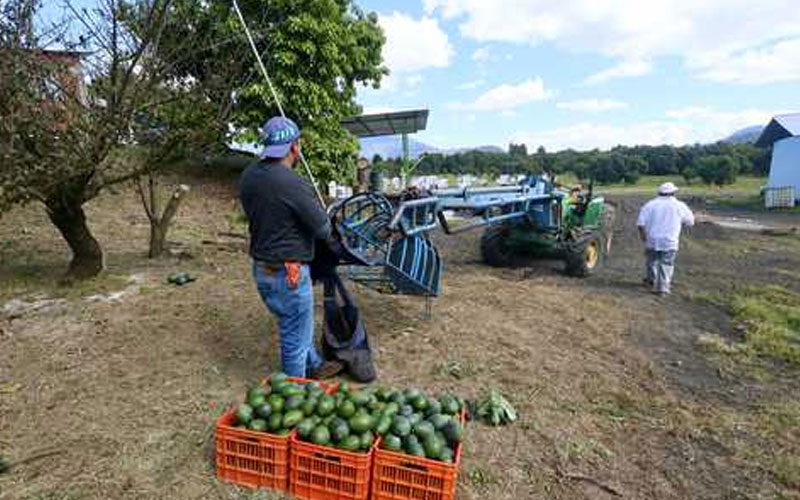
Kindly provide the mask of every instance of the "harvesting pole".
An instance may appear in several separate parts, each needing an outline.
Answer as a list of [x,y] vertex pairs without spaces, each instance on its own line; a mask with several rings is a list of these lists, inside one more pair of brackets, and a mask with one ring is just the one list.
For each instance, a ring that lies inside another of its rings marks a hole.
[[[251,48],[255,56],[259,67],[263,76],[266,81],[280,114],[283,118],[287,118],[276,91],[269,76],[261,57],[256,47],[250,31],[246,23],[238,4],[237,0],[233,0],[233,5],[248,40]],[[318,200],[324,209],[325,203],[317,185],[315,178],[309,165],[301,150],[300,155],[300,159],[313,186]]]

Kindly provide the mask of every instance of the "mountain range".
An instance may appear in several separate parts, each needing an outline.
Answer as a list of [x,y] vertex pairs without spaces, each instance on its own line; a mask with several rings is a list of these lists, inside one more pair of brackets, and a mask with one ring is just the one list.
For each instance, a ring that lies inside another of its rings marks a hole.
[[[401,136],[380,136],[378,137],[369,137],[359,139],[361,150],[360,155],[371,160],[376,154],[380,155],[383,159],[403,157]],[[409,154],[411,158],[417,158],[425,153],[437,153],[446,155],[450,155],[474,150],[486,152],[505,152],[502,148],[495,146],[483,146],[467,148],[458,148],[444,149],[433,146],[409,137]]]
[[765,125],[754,125],[738,130],[723,140],[723,142],[738,144],[755,143],[765,127]]

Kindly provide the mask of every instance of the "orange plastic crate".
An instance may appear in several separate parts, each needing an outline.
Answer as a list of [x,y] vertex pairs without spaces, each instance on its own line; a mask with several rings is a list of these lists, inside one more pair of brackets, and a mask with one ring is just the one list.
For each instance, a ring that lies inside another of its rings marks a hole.
[[253,488],[266,487],[286,491],[288,478],[289,436],[281,436],[233,427],[235,409],[231,409],[218,420],[216,428],[216,465],[217,477],[221,480]]
[[453,464],[380,449],[376,449],[374,457],[372,488],[372,500],[453,500],[455,496],[456,482],[461,456],[461,444],[454,451],[455,459]]
[[[371,500],[453,500],[455,495],[457,475],[460,467],[462,444],[458,445],[454,451],[454,460],[452,464],[444,462],[381,449],[379,443],[374,454],[371,493]],[[461,417],[462,424],[466,421],[463,411]]]
[[295,432],[291,437],[290,470],[289,490],[292,495],[305,500],[365,500],[369,497],[370,479],[372,468],[372,457],[376,449],[376,444],[366,453],[351,452],[331,447],[317,445],[300,440]]
[[[233,427],[235,409],[231,408],[216,423],[216,468],[217,476],[220,480],[252,488],[265,487],[284,491],[288,490],[289,450],[289,436],[281,436]],[[321,387],[329,393],[338,386],[320,382]],[[311,380],[299,378],[288,378],[290,382],[307,383]]]

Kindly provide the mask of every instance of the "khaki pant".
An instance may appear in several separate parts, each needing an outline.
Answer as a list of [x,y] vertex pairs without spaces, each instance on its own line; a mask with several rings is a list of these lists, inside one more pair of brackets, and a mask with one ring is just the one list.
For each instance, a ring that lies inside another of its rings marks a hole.
[[646,261],[646,281],[653,286],[653,292],[658,293],[670,293],[670,287],[674,271],[677,250],[660,251],[648,249],[645,251]]

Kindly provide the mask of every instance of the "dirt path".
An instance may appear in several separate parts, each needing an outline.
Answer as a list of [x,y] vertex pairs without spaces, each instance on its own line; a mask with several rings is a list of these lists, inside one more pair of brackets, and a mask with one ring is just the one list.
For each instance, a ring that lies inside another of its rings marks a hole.
[[[722,371],[719,363],[698,347],[697,339],[705,332],[737,335],[725,312],[697,296],[757,283],[781,283],[797,289],[798,242],[700,225],[687,236],[680,258],[675,294],[663,300],[650,295],[640,286],[641,252],[631,223],[641,199],[618,200],[621,215],[612,256],[603,272],[587,281],[563,277],[556,262],[518,270],[489,269],[478,262],[477,234],[437,239],[447,264],[443,293],[429,322],[422,320],[423,302],[413,298],[384,296],[357,287],[366,324],[374,344],[381,381],[436,390],[451,388],[470,398],[488,387],[500,386],[518,408],[521,420],[503,430],[470,425],[459,487],[459,499],[604,499],[619,491],[625,498],[670,499],[800,498],[798,491],[781,479],[780,470],[765,466],[764,449],[798,449],[797,434],[772,434],[762,424],[800,395],[799,373],[785,368],[762,381]],[[61,452],[21,466],[0,479],[0,499],[275,498],[269,493],[252,494],[214,481],[211,457],[211,424],[224,406],[238,399],[246,386],[276,367],[274,328],[252,288],[246,255],[199,243],[233,227],[235,202],[229,189],[197,184],[179,217],[173,239],[184,242],[193,259],[151,263],[143,259],[147,226],[132,193],[105,197],[91,207],[90,219],[109,253],[110,275],[84,291],[53,291],[47,278],[66,262],[65,248],[34,207],[4,216],[0,236],[1,299],[33,297],[37,290],[65,295],[69,306],[3,320],[0,332],[0,450],[13,461],[45,449]],[[144,276],[139,291],[116,302],[88,302],[80,298],[97,289],[119,289],[131,273]],[[166,285],[164,277],[176,268],[195,272],[200,280],[182,289]]]

